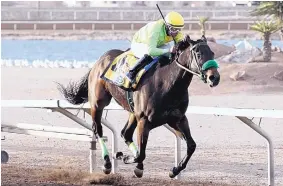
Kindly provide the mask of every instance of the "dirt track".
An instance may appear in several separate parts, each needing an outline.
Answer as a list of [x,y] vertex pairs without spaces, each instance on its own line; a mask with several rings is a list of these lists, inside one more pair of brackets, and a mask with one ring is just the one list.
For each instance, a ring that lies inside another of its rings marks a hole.
[[216,185],[227,186],[233,186],[226,184],[218,184],[211,182],[190,182],[166,179],[159,178],[143,178],[139,179],[132,176],[122,176],[121,174],[117,174],[105,175],[101,173],[97,173],[89,174],[85,172],[79,171],[68,171],[61,169],[52,169],[40,168],[32,169],[24,168],[20,166],[8,165],[2,165],[2,185],[8,186],[19,185],[26,186],[30,185],[39,186],[57,186],[86,185],[84,186],[93,185],[105,185],[128,186],[136,185],[159,186],[171,185],[182,186],[212,186]]

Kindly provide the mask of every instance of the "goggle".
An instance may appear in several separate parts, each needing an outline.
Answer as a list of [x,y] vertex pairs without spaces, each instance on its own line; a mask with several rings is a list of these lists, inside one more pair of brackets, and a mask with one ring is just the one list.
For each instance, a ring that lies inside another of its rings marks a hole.
[[181,31],[181,28],[174,28],[176,27],[169,26],[169,29],[170,33],[175,34]]

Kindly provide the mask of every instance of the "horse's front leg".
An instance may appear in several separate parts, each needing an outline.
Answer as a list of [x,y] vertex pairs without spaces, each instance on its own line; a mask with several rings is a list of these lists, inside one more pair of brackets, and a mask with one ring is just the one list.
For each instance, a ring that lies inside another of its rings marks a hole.
[[180,161],[177,167],[175,167],[170,171],[169,175],[172,179],[173,178],[178,175],[181,171],[185,169],[188,162],[194,152],[196,148],[196,144],[191,135],[188,121],[186,116],[183,116],[183,117],[178,123],[170,124],[169,125],[176,130],[180,131],[182,134],[187,144],[187,153],[184,158]]
[[143,172],[144,168],[143,166],[143,162],[146,156],[146,153],[145,153],[150,129],[149,128],[149,124],[150,124],[147,118],[142,118],[138,121],[137,128],[137,140],[139,152],[137,159],[136,157],[136,162],[138,163],[134,171],[134,174],[139,178],[143,176]]

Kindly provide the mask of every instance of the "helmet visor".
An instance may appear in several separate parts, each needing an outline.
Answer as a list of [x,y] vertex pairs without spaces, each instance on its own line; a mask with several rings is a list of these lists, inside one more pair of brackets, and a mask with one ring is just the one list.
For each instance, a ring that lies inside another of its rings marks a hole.
[[181,28],[177,28],[175,27],[169,26],[169,32],[173,34],[176,34],[181,31]]

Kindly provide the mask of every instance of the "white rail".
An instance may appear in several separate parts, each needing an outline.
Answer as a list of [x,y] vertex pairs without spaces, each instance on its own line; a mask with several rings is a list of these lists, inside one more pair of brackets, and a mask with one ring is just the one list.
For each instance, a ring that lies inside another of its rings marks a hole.
[[[242,108],[237,108],[215,107],[192,106],[191,106],[189,106],[185,114],[195,114],[216,115],[235,116],[256,117],[283,118],[283,110],[267,109]],[[74,105],[64,100],[1,100],[1,107],[9,108],[10,107],[36,108],[40,108],[53,109],[57,108],[68,109],[91,109],[88,103],[80,105]],[[111,104],[104,108],[107,110],[122,110],[121,106],[115,103],[109,103]]]
[[[78,9],[39,9],[41,8],[33,9],[9,8],[1,8],[2,18],[3,21],[18,20],[68,20],[72,21],[77,20],[93,20],[91,21],[100,20],[121,20],[119,21],[128,20],[145,20],[143,21],[153,20],[157,18],[160,18],[160,14],[156,8],[129,8],[104,8],[90,9],[86,8]],[[191,9],[174,9],[181,13],[185,18],[187,20],[197,19],[197,16],[207,16],[213,19],[235,19],[240,18],[248,20],[256,19],[248,15],[252,9],[240,8],[236,9],[235,7],[228,8],[226,7],[221,9],[217,8],[205,8],[203,7],[200,9],[195,8]],[[172,10],[170,9],[163,9],[164,14]]]
[[[233,116],[237,118],[241,121],[245,123],[255,131],[266,139],[268,144],[268,185],[274,186],[274,149],[271,137],[262,129],[246,117],[264,117],[282,119],[283,117],[283,110],[262,109],[232,108],[205,107],[193,106],[189,106],[187,110],[186,114],[199,114],[214,115],[229,116]],[[65,109],[82,109],[87,112],[90,109],[89,104],[79,105],[74,105],[70,104],[66,101],[62,100],[1,100],[1,107],[12,107],[35,108],[41,108],[50,109],[61,113],[72,119],[78,123],[91,130],[90,126],[84,121]],[[112,153],[117,152],[117,145],[116,143],[117,135],[115,131],[107,121],[103,119],[102,123],[112,131]],[[176,136],[175,147],[175,162],[176,164],[180,161],[181,157],[180,143],[180,139]],[[113,103],[105,108],[105,110],[124,110],[118,105]],[[172,132],[174,132],[166,125],[164,126]],[[115,166],[117,162],[113,159],[113,163]]]
[[13,133],[22,134],[32,135],[39,136],[56,138],[73,140],[82,141],[91,141],[92,139],[92,135],[91,131],[84,129],[75,128],[51,126],[24,123],[10,124],[6,124],[5,122],[1,122],[1,132]]

